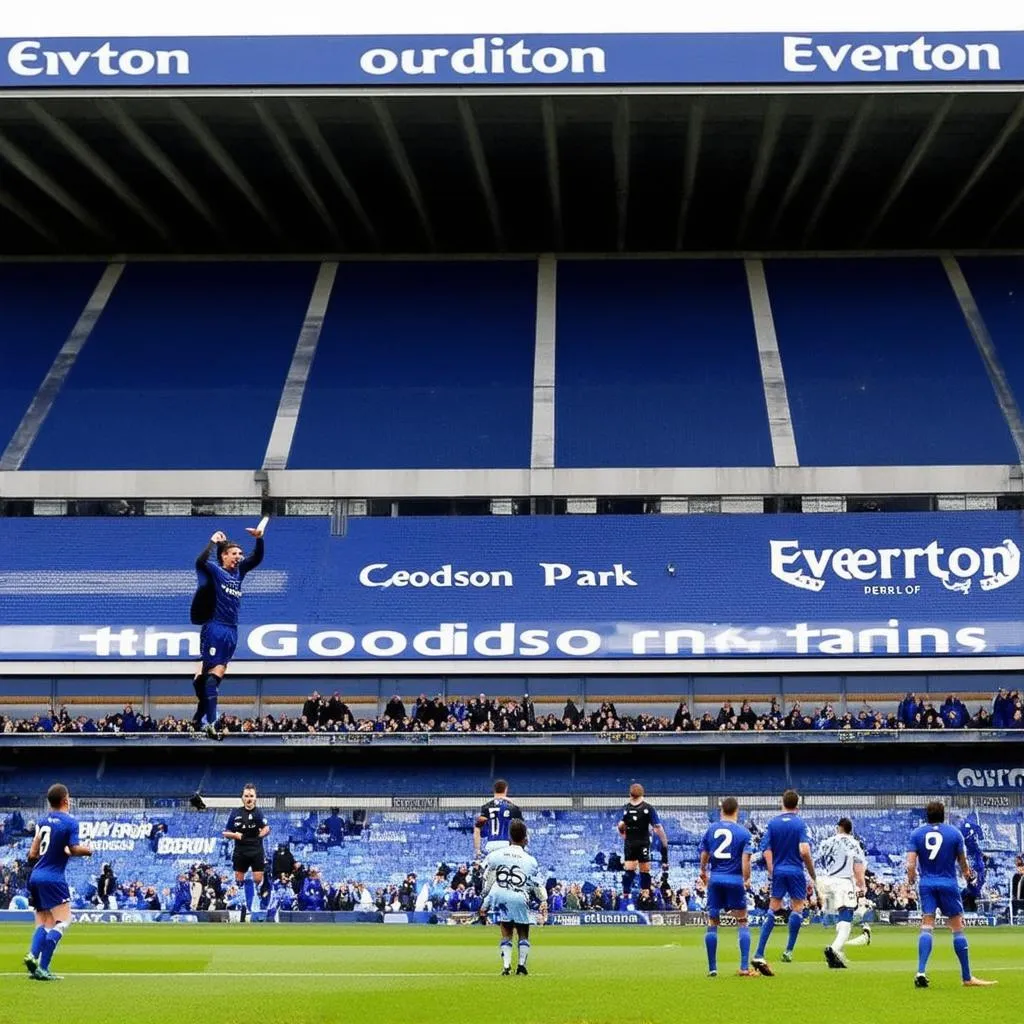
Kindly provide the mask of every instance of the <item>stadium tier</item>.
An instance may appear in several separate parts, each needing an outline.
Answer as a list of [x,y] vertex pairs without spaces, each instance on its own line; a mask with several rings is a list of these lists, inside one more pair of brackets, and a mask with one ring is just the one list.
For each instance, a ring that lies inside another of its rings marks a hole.
[[[303,875],[317,868],[325,885],[324,899],[309,906],[299,895],[283,909],[327,910],[327,899],[343,885],[369,887],[376,905],[382,892],[398,889],[413,872],[417,881],[396,909],[413,910],[422,887],[434,885],[439,865],[445,874],[432,898],[433,909],[475,910],[457,893],[459,872],[468,876],[464,883],[472,893],[472,813],[454,808],[446,813],[374,812],[330,812],[322,811],[269,812],[268,856],[285,844],[293,861],[301,863]],[[122,909],[149,909],[141,899],[148,888],[154,889],[162,910],[173,909],[180,877],[203,863],[224,879],[223,890],[230,886],[230,844],[220,836],[227,812],[132,812],[113,808],[81,814],[83,836],[90,839],[120,884],[114,898]],[[530,849],[550,890],[558,883],[565,894],[574,886],[588,905],[621,910],[615,834],[619,810],[524,811],[531,838]],[[855,815],[857,835],[863,842],[875,900],[902,883],[906,836],[921,820],[920,808],[861,811]],[[704,894],[697,879],[701,836],[714,818],[707,810],[661,811],[672,854],[666,878],[674,900],[659,899],[650,909],[681,909],[703,910]],[[1020,847],[1024,813],[1016,809],[958,812],[955,820],[968,820],[979,829],[983,851],[992,868],[986,872],[984,898],[1003,919],[1005,915],[1012,852]],[[0,850],[0,880],[8,882],[0,900],[4,906],[20,892],[17,878],[2,873],[24,858],[29,843],[26,836],[5,834]],[[77,908],[100,905],[95,889],[99,865],[77,862],[68,873]],[[836,813],[812,809],[803,813],[815,844],[834,832]],[[743,822],[760,832],[773,812],[760,805],[743,809]],[[752,873],[752,889],[758,899],[768,880],[760,863]],[[26,825],[24,814],[5,820],[7,828]]]
[[[314,294],[327,306],[286,461],[291,469],[462,469],[530,467],[539,264],[521,260],[340,262],[324,284],[314,262],[131,263],[125,265],[41,424],[13,468],[45,470],[257,469],[263,465],[295,345]],[[775,464],[766,393],[754,313],[765,302],[774,326],[799,460],[803,466],[995,465],[1017,462],[1013,437],[945,264],[938,258],[869,258],[764,260],[767,293],[756,297],[742,259],[557,260],[550,269],[554,391],[555,467],[766,467]],[[0,450],[7,446],[104,270],[102,264],[0,264],[0,356],[11,369],[0,384]],[[1019,344],[1024,257],[969,257],[962,272],[1012,390],[1024,388]]]

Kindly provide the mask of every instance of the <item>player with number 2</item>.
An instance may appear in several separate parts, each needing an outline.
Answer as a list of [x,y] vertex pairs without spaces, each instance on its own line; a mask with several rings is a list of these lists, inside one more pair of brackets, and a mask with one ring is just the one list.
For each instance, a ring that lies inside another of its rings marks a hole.
[[747,907],[746,890],[750,883],[751,833],[738,822],[738,800],[730,796],[721,801],[721,821],[707,828],[700,845],[700,879],[707,892],[707,904],[708,924],[705,936],[709,977],[717,977],[717,948],[720,917],[723,910],[734,914],[738,925],[738,938],[740,954],[739,977],[758,977],[758,972],[750,967],[751,936],[747,921]]

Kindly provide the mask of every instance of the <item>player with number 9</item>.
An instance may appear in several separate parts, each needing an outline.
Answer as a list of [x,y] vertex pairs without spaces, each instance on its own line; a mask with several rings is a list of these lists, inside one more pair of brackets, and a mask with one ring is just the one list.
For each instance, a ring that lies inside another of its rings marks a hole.
[[66,879],[66,866],[70,857],[92,855],[92,848],[79,842],[79,824],[70,814],[70,798],[67,786],[55,783],[47,791],[48,813],[39,823],[27,859],[34,865],[28,884],[30,901],[35,911],[36,926],[30,949],[23,960],[31,978],[41,981],[58,980],[49,971],[50,961],[71,920],[70,892]]
[[912,887],[920,874],[919,890],[922,921],[918,947],[918,969],[915,979],[915,988],[928,988],[930,983],[925,971],[932,949],[936,910],[946,917],[953,936],[953,947],[960,964],[963,984],[969,987],[986,987],[996,983],[973,977],[969,962],[968,942],[964,930],[963,908],[957,874],[957,865],[969,883],[973,875],[967,861],[963,834],[960,830],[944,822],[945,815],[944,804],[938,800],[928,803],[926,810],[926,824],[915,829],[910,836],[907,851],[907,883]]
[[738,824],[738,800],[730,796],[721,800],[721,820],[707,828],[700,845],[700,878],[707,891],[707,911],[709,921],[705,936],[709,977],[717,977],[717,934],[722,910],[734,913],[737,921],[740,956],[739,977],[756,977],[759,972],[751,969],[749,963],[751,940],[747,919],[746,889],[749,885],[752,835],[746,828]]

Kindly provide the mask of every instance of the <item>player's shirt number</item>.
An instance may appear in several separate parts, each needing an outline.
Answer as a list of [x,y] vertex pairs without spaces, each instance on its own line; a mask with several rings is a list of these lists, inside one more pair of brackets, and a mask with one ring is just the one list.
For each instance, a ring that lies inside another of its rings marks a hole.
[[927,832],[924,838],[924,845],[929,854],[929,861],[935,860],[943,843],[943,835],[939,832]]
[[500,817],[501,809],[497,807],[491,807],[489,811],[491,836],[496,836],[500,834],[501,828]]
[[713,835],[713,840],[722,840],[712,854],[713,857],[721,859],[730,859],[730,854],[729,848],[732,840],[732,835],[730,831],[726,829],[717,829]]
[[51,827],[48,825],[40,827],[39,831],[40,842],[39,849],[40,856],[45,855],[49,847],[51,840]]
[[518,867],[514,866],[509,867],[503,866],[496,867],[495,880],[499,887],[520,890],[525,887],[527,880],[526,876]]

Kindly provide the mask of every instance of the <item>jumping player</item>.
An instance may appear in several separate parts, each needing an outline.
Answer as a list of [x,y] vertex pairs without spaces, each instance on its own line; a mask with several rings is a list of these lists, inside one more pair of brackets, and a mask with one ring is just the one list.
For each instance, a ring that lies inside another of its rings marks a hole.
[[842,951],[845,945],[867,945],[870,941],[870,928],[863,926],[863,934],[855,940],[850,940],[853,921],[860,900],[866,893],[865,875],[866,865],[863,850],[853,835],[852,821],[846,816],[838,820],[836,833],[822,841],[817,850],[817,889],[821,908],[826,915],[837,917],[835,938],[824,950],[825,961],[831,969],[843,969],[848,966]]
[[484,842],[483,853],[488,854],[494,850],[508,847],[510,839],[510,826],[512,821],[522,819],[522,813],[519,807],[508,799],[508,783],[501,778],[494,782],[492,799],[483,804],[474,825],[473,837],[474,859],[479,860],[481,856],[481,843]]
[[655,808],[644,800],[645,791],[642,785],[635,783],[630,786],[630,799],[625,805],[616,828],[624,840],[623,873],[622,883],[624,896],[629,899],[638,868],[640,873],[641,891],[649,891],[651,887],[650,831],[654,830],[662,846],[662,863],[666,864],[668,860],[668,839]]
[[259,526],[245,531],[257,539],[252,555],[245,556],[239,544],[228,540],[223,532],[217,531],[195,561],[198,586],[191,605],[191,622],[201,626],[200,643],[202,662],[192,681],[198,703],[192,726],[198,731],[205,720],[207,735],[216,739],[218,691],[228,665],[236,650],[238,615],[244,577],[262,562],[264,555],[263,530]]
[[940,910],[947,919],[953,938],[953,947],[960,964],[963,985],[970,987],[987,987],[997,983],[973,977],[970,966],[968,941],[964,931],[963,908],[956,870],[958,864],[968,885],[974,876],[967,860],[963,835],[959,829],[944,823],[945,813],[943,801],[929,802],[926,809],[926,824],[915,829],[910,836],[907,853],[907,884],[913,887],[920,873],[919,891],[922,920],[918,949],[918,968],[914,983],[916,988],[927,988],[930,984],[925,970],[932,950],[936,909]]
[[529,934],[530,920],[528,899],[532,894],[539,902],[539,923],[544,924],[547,914],[547,893],[538,876],[538,862],[524,849],[527,842],[527,829],[524,821],[520,818],[511,820],[509,827],[509,843],[489,853],[484,861],[485,877],[480,915],[485,921],[489,913],[501,930],[500,951],[503,977],[511,974],[512,940],[514,931],[518,937],[518,964],[515,974],[528,975],[527,963],[530,949]]
[[784,792],[782,799],[783,813],[770,820],[767,826],[762,843],[765,865],[771,884],[769,911],[762,926],[752,966],[766,977],[774,973],[765,958],[766,945],[775,925],[775,915],[782,907],[784,898],[789,896],[788,942],[782,957],[783,962],[791,962],[802,921],[802,912],[806,903],[808,888],[804,873],[804,867],[813,883],[816,873],[810,850],[809,836],[806,824],[797,812],[800,795],[791,789]]
[[39,823],[28,856],[29,862],[34,864],[28,885],[30,902],[35,911],[36,927],[29,951],[24,958],[25,967],[33,979],[41,981],[59,980],[49,970],[53,955],[71,921],[71,897],[66,878],[66,866],[70,857],[90,857],[93,849],[79,842],[79,824],[70,814],[70,800],[68,788],[61,784],[53,784],[47,793],[49,812]]
[[705,936],[710,977],[717,977],[717,958],[718,928],[722,909],[734,913],[738,926],[738,938],[740,954],[739,977],[757,977],[759,972],[750,968],[749,962],[751,938],[747,920],[746,889],[750,882],[751,833],[738,823],[738,801],[730,796],[721,801],[721,820],[707,829],[700,845],[700,880],[707,893],[707,911],[709,922]]
[[[248,782],[242,790],[242,806],[231,813],[225,829],[222,834],[224,838],[234,840],[233,866],[237,884],[243,887],[247,906],[250,911],[261,910],[259,892],[263,883],[265,867],[264,839],[271,831],[261,810],[256,806],[257,794],[254,784]],[[245,877],[251,870],[251,880]]]

